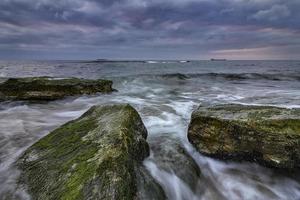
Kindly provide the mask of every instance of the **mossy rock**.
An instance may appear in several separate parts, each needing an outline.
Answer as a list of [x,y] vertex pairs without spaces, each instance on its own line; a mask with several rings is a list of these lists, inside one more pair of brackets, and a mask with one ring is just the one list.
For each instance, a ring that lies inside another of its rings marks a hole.
[[289,109],[267,106],[250,106],[231,104],[229,105],[223,105],[208,107],[199,107],[192,115],[188,131],[188,138],[198,151],[206,155],[222,159],[227,159],[253,161],[269,167],[293,169],[300,167],[300,109]]
[[45,200],[52,199],[72,200],[79,199],[119,199],[123,200],[140,199],[141,194],[139,193],[137,184],[143,184],[157,193],[162,193],[158,199],[163,199],[164,195],[159,185],[153,180],[141,180],[147,173],[142,166],[142,162],[149,154],[149,147],[146,141],[147,133],[146,129],[137,111],[129,105],[115,105],[111,106],[94,106],[79,118],[66,124],[55,130],[37,142],[27,149],[17,162],[18,167],[21,171],[19,182],[19,187],[25,187],[33,199],[41,199]]
[[88,95],[97,93],[99,92],[104,93],[108,93],[113,91],[112,86],[112,81],[108,80],[100,80],[102,79],[95,80],[91,80],[75,78],[62,78],[40,77],[29,77],[27,78],[10,78],[0,84],[0,100],[55,100],[63,98],[67,96],[83,95],[86,94]]

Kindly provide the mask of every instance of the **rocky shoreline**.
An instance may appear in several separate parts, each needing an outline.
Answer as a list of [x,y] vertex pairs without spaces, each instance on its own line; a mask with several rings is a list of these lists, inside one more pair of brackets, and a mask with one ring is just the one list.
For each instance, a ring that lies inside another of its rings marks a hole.
[[[94,106],[79,118],[64,125],[54,131],[31,146],[17,161],[17,165],[21,171],[19,182],[19,187],[24,187],[34,199],[166,199],[163,189],[151,176],[141,163],[149,154],[149,146],[146,140],[147,136],[147,131],[137,111],[129,105],[112,105],[110,106]],[[253,161],[268,167],[276,168],[295,169],[299,167],[299,155],[300,129],[299,109],[287,109],[263,106],[223,105],[209,107],[200,107],[193,113],[188,132],[188,139],[195,147],[202,154],[224,160]],[[182,178],[190,187],[197,191],[197,181],[201,174],[201,170],[180,144],[174,138],[165,136],[158,138],[151,138],[150,143],[155,143],[151,150],[155,154],[155,159],[160,161],[160,168],[167,171],[171,169],[169,165],[176,166],[171,172]],[[165,146],[171,147],[165,150]]]
[[[98,105],[91,108],[80,117],[63,125],[35,143],[24,152],[15,163],[21,173],[18,180],[18,187],[26,190],[33,199],[167,199],[166,195],[162,187],[150,174],[142,163],[152,152],[154,156],[149,158],[159,163],[158,167],[181,178],[191,189],[197,192],[197,182],[201,176],[201,170],[179,141],[169,136],[152,137],[147,142],[147,131],[139,114],[132,106],[125,104],[119,105]],[[234,104],[224,104],[226,105],[201,106],[192,113],[187,135],[189,141],[200,154],[223,160],[246,161],[254,162],[267,167],[279,169],[294,170],[298,169],[300,165],[300,109],[288,109],[269,106],[254,106]],[[69,96],[99,93],[109,93],[113,91],[112,81],[104,80],[89,80],[73,78],[65,79],[58,79],[46,77],[22,78],[10,79],[0,84],[0,94],[1,100],[54,100]],[[148,142],[152,145],[150,150]]]

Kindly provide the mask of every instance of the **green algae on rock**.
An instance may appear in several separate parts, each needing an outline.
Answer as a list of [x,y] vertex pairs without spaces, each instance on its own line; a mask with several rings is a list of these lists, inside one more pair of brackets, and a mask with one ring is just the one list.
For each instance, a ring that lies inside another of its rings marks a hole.
[[206,155],[221,159],[225,159],[253,161],[268,167],[281,168],[286,168],[291,169],[300,167],[300,109],[289,109],[267,106],[251,106],[232,104],[227,105],[221,105],[209,107],[199,107],[192,115],[188,131],[188,138],[198,151]]
[[139,199],[145,199],[145,194],[141,194],[138,189],[145,186],[153,190],[155,199],[164,199],[164,194],[159,186],[154,180],[147,177],[147,171],[143,168],[142,163],[143,159],[149,155],[149,147],[146,141],[147,131],[137,111],[129,105],[94,106],[79,118],[66,124],[55,130],[37,142],[27,149],[17,162],[18,167],[21,172],[19,180],[19,186],[27,188],[26,189],[33,199],[62,199],[66,200],[83,199],[120,199],[124,200]]
[[99,79],[100,80],[91,80],[75,78],[62,78],[40,77],[30,77],[26,78],[10,78],[0,84],[0,100],[55,100],[63,98],[67,96],[81,95],[86,94],[94,94],[99,92],[104,93],[108,93],[113,91],[112,86],[112,81]]

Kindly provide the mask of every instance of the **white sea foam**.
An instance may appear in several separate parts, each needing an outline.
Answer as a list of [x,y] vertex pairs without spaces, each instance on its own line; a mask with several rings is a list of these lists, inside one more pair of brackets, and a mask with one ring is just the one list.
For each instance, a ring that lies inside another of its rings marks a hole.
[[67,117],[74,118],[79,116],[83,114],[84,112],[84,110],[80,110],[78,111],[69,111],[57,113],[55,115],[59,117]]
[[294,180],[284,176],[277,175],[276,172],[258,165],[246,162],[242,163],[229,162],[225,162],[205,157],[196,152],[190,145],[185,145],[201,169],[204,176],[211,181],[214,186],[217,187],[220,192],[229,199],[244,199],[248,200],[255,199],[265,199],[269,200],[274,199],[281,199],[285,200],[298,198],[300,194],[300,184]]
[[165,171],[158,168],[154,162],[147,160],[143,162],[145,163],[144,164],[154,178],[160,183],[164,190],[168,198],[168,199],[177,200],[195,200],[199,199],[187,185],[178,177],[173,173],[169,173]]
[[157,61],[146,61],[146,63],[153,64],[160,63]]
[[218,94],[216,98],[221,100],[228,101],[232,101],[241,99],[245,98],[243,96],[228,94]]

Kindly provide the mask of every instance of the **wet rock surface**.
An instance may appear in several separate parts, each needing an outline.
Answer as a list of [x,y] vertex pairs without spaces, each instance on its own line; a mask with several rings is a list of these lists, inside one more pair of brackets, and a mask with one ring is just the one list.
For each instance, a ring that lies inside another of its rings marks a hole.
[[138,167],[140,168],[136,168],[137,192],[136,198],[134,199],[143,200],[162,200],[167,199],[165,194],[162,188],[150,174],[147,169],[143,166]]
[[222,105],[207,107],[200,107],[193,112],[188,132],[188,138],[198,151],[206,155],[222,159],[231,159],[241,161],[253,161],[268,167],[293,169],[300,167],[300,109],[289,109],[266,106],[251,106],[231,104],[227,105]]
[[157,165],[158,168],[165,171],[169,173],[173,173],[187,184],[191,188],[195,191],[197,190],[197,186],[201,173],[201,172],[197,164],[184,148],[181,143],[179,139],[166,134],[162,136],[150,137],[149,139],[149,143],[154,145],[151,145],[151,149],[153,154],[153,159]]
[[[149,147],[146,141],[147,133],[146,129],[139,115],[134,108],[128,105],[94,106],[79,118],[66,124],[55,130],[28,148],[16,163],[21,172],[19,180],[19,188],[25,187],[33,199],[165,199],[164,193],[160,187],[142,166],[142,162],[149,154]],[[147,188],[148,193],[140,188]]]
[[40,77],[30,77],[26,78],[10,78],[0,84],[0,100],[48,100],[46,101],[61,99],[68,96],[82,95],[87,94],[87,95],[94,94],[99,92],[104,93],[108,93],[114,91],[112,88],[112,81],[99,79],[97,80],[93,80],[74,78],[62,78]]

